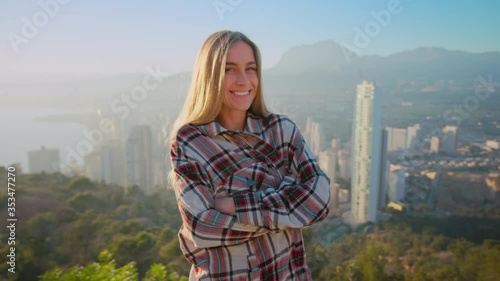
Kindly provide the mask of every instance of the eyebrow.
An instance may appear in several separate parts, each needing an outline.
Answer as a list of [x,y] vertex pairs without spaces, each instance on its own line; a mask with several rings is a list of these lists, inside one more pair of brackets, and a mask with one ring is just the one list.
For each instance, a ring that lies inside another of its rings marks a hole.
[[[236,63],[232,62],[226,62],[226,65],[238,65]],[[256,64],[256,62],[250,62],[246,63],[246,65],[249,65]]]

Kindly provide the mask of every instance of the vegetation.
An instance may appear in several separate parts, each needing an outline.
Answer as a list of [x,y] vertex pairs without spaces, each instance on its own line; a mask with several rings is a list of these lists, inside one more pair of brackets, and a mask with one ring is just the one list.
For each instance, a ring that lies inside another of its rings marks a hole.
[[[181,253],[176,233],[181,223],[173,191],[164,188],[150,195],[145,194],[137,187],[125,188],[93,182],[85,178],[66,178],[60,175],[42,174],[17,174],[16,201],[16,274],[8,273],[8,263],[0,264],[0,280],[109,280],[113,277],[117,280],[186,280],[190,266]],[[309,265],[316,280],[500,280],[500,269],[497,265],[500,258],[500,221],[497,216],[483,217],[474,211],[474,217],[451,217],[443,219],[428,217],[412,218],[401,215],[388,222],[373,225],[371,234],[355,230],[328,245],[322,244],[311,228],[306,229],[304,235]],[[7,256],[10,246],[4,243],[0,246],[0,255]],[[6,205],[2,205],[0,213],[4,222],[7,215]],[[0,228],[0,235],[5,238],[9,235],[7,228]],[[6,171],[0,167],[0,179],[5,182]],[[7,202],[6,190],[1,192],[0,201]]]
[[[181,223],[173,191],[165,188],[149,195],[144,194],[138,187],[132,187],[127,190],[119,186],[93,182],[85,178],[66,178],[61,175],[43,174],[21,174],[16,177],[17,186],[15,195],[17,216],[15,253],[16,257],[15,275],[8,272],[9,264],[0,263],[0,280],[36,280],[43,274],[50,271],[43,280],[51,280],[59,270],[63,272],[73,272],[82,266],[89,272],[94,271],[97,265],[103,270],[116,266],[117,271],[137,272],[137,278],[144,278],[148,271],[158,272],[158,266],[152,267],[153,264],[162,264],[167,272],[181,276],[188,276],[190,266],[181,253],[176,233]],[[104,249],[113,257],[113,263],[107,262],[101,265],[92,263]],[[0,254],[5,257],[9,252],[11,246],[3,242],[0,248]],[[7,172],[0,166],[0,179],[5,183]],[[6,222],[7,206],[2,204],[1,214]],[[7,237],[9,230],[5,227],[0,230],[1,237]],[[6,190],[1,192],[0,201],[7,202]],[[146,279],[150,280],[171,280],[169,279]],[[106,280],[97,278],[89,280]],[[66,280],[79,280],[70,278]]]
[[[310,243],[307,249],[308,261],[313,272],[316,280],[403,280],[408,281],[427,280],[431,281],[438,280],[500,280],[500,269],[497,265],[500,258],[499,220],[485,220],[477,219],[473,220],[451,219],[440,220],[431,218],[427,220],[421,218],[415,219],[407,217],[376,225],[372,233],[368,234],[352,234],[334,242],[326,248],[314,243]],[[495,235],[496,239],[484,239]],[[470,222],[464,225],[466,221]]]
[[[112,255],[108,251],[104,250],[99,254],[98,261],[84,267],[76,266],[72,267],[67,273],[63,273],[60,269],[55,269],[40,276],[40,281],[53,281],[57,280],[62,281],[95,280],[109,280],[132,281],[138,281],[139,279],[134,262],[131,262],[120,268],[116,268]],[[176,273],[167,273],[164,266],[160,264],[153,264],[146,274],[142,281],[177,281],[175,280],[188,281],[185,276],[181,277]]]

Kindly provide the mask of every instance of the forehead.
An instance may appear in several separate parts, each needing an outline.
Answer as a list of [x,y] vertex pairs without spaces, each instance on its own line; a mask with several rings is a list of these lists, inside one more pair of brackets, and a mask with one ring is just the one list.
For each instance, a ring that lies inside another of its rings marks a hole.
[[255,62],[255,56],[252,47],[247,43],[243,41],[239,40],[239,41],[234,42],[230,47],[227,54],[227,59],[226,57],[227,62],[241,62],[245,63],[250,62]]

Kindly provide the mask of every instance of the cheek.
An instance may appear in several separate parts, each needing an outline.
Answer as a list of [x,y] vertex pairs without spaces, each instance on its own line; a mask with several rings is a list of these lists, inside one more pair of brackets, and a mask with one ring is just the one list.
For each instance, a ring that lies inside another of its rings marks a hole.
[[251,83],[255,86],[253,87],[257,87],[259,83],[259,80],[257,75],[254,75],[251,79]]
[[233,85],[237,82],[237,76],[231,73],[226,73],[225,77],[224,78],[224,85],[227,87],[229,87]]

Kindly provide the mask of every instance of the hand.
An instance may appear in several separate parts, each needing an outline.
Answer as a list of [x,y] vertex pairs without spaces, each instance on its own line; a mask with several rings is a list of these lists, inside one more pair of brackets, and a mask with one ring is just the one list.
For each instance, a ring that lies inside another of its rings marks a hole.
[[215,205],[215,209],[223,213],[225,213],[231,215],[236,215],[235,206],[234,201],[232,197],[220,197],[214,199]]

